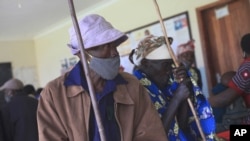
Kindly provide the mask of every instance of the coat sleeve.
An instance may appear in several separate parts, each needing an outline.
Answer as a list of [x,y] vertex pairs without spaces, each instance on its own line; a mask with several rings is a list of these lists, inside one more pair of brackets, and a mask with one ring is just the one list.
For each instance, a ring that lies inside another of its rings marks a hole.
[[136,125],[134,126],[136,130],[135,133],[135,135],[133,141],[167,141],[167,137],[161,120],[159,115],[155,108],[155,107],[151,101],[148,91],[142,86],[140,86],[139,97],[138,101],[136,101],[136,112],[135,123]]
[[3,135],[4,136],[3,123],[4,123],[2,117],[2,113],[1,112],[3,111],[0,111],[0,116],[1,114],[0,119],[0,140],[3,141],[4,141]]
[[38,130],[39,134],[39,141],[68,141],[68,139],[66,131],[57,112],[56,111],[53,101],[52,93],[51,92],[48,88],[44,88],[44,90],[42,91],[38,106],[37,113]]
[[9,106],[11,105],[7,104],[3,107],[3,108],[1,112],[1,117],[3,129],[3,136],[6,141],[10,141],[14,139],[12,138],[16,135],[12,134],[14,133],[14,129],[13,125],[15,125],[11,122],[10,111]]

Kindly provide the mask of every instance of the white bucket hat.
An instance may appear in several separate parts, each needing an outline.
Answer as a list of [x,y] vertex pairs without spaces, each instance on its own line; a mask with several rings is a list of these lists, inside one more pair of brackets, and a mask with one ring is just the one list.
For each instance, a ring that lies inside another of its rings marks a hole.
[[[79,26],[82,38],[83,38],[84,48],[87,49],[112,42],[116,41],[118,46],[128,38],[124,33],[116,29],[107,21],[101,16],[96,14],[92,14],[85,17],[80,21],[79,22]],[[78,45],[78,42],[76,33],[74,27],[72,27],[69,29],[70,39],[70,43],[67,45],[71,48],[71,52],[74,54],[75,54],[80,51],[80,49]]]
[[[140,67],[141,61],[144,58],[151,60],[172,59],[169,53],[166,45],[165,38],[162,36],[159,37],[155,36],[147,36],[139,43],[137,48],[133,50],[132,51],[129,56],[130,61],[135,65]],[[168,39],[171,45],[172,42],[174,38],[170,37]]]

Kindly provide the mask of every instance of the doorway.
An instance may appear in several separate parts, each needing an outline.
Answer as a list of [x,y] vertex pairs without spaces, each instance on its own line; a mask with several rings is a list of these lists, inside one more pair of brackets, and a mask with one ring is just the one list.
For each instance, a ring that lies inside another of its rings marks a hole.
[[[0,86],[1,86],[7,81],[12,78],[12,70],[11,63],[7,62],[5,63],[0,63]],[[6,102],[4,99],[4,95],[3,91],[0,91],[0,109],[2,109],[2,107]]]
[[5,63],[0,63],[0,86],[1,86],[7,81],[12,78],[12,70],[11,63],[7,62]]
[[196,9],[197,16],[199,24],[199,29],[201,38],[202,50],[204,58],[206,71],[208,89],[210,94],[213,86],[219,81],[220,77],[224,72],[232,70],[236,71],[240,65],[242,61],[242,52],[240,46],[240,41],[242,36],[247,33],[250,33],[250,4],[249,0],[222,0]]

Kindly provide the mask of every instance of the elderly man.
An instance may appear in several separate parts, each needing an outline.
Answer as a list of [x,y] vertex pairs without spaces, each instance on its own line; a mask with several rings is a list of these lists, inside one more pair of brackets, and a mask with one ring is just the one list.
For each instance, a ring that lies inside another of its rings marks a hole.
[[37,123],[36,116],[38,101],[35,99],[27,96],[23,91],[23,82],[18,79],[13,78],[4,83],[4,85],[0,87],[0,90],[3,90],[5,94],[5,97],[8,102],[7,104],[3,106],[2,113],[3,126],[4,134],[4,141],[36,141],[38,140],[38,136]]
[[[92,14],[83,18],[79,23],[80,29],[83,39],[85,51],[90,69],[90,77],[92,81],[94,90],[100,113],[101,120],[103,124],[105,136],[107,141],[166,141],[166,135],[160,119],[156,111],[153,106],[145,88],[141,85],[137,79],[130,74],[123,72],[119,72],[120,62],[120,58],[117,49],[118,46],[127,39],[126,35],[115,28],[100,15]],[[82,66],[81,55],[74,28],[70,28],[70,43],[68,44],[73,54],[80,58],[80,62],[76,64],[72,70],[49,82],[42,92],[39,100],[38,115],[39,141],[100,141],[100,136],[95,115],[92,107],[87,83]]]
[[[203,131],[206,137],[206,140],[210,141],[214,140],[214,134],[215,126],[211,108],[206,101],[200,90],[198,86],[191,83],[194,80],[190,78],[184,66],[176,68],[173,62],[167,49],[164,37],[159,37],[150,35],[152,36],[148,36],[141,41],[136,49],[132,50],[129,56],[130,61],[136,66],[133,73],[147,89],[150,93],[150,97],[156,108],[162,120],[167,134],[170,141],[185,140],[191,141],[200,140],[201,137],[199,132],[197,130],[194,119],[187,102],[187,98],[190,97],[193,101],[197,113],[202,126]],[[171,43],[173,39],[169,37],[170,43]]]

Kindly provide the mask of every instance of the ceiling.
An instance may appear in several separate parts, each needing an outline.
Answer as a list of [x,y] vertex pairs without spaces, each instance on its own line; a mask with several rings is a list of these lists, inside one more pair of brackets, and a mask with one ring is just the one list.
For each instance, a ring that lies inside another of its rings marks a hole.
[[[32,39],[42,33],[52,29],[56,26],[67,20],[71,20],[70,17],[70,12],[68,2],[68,0],[0,0],[0,41],[13,40],[28,40]],[[107,2],[112,0],[74,0],[74,5],[76,13],[83,11],[90,10]]]

